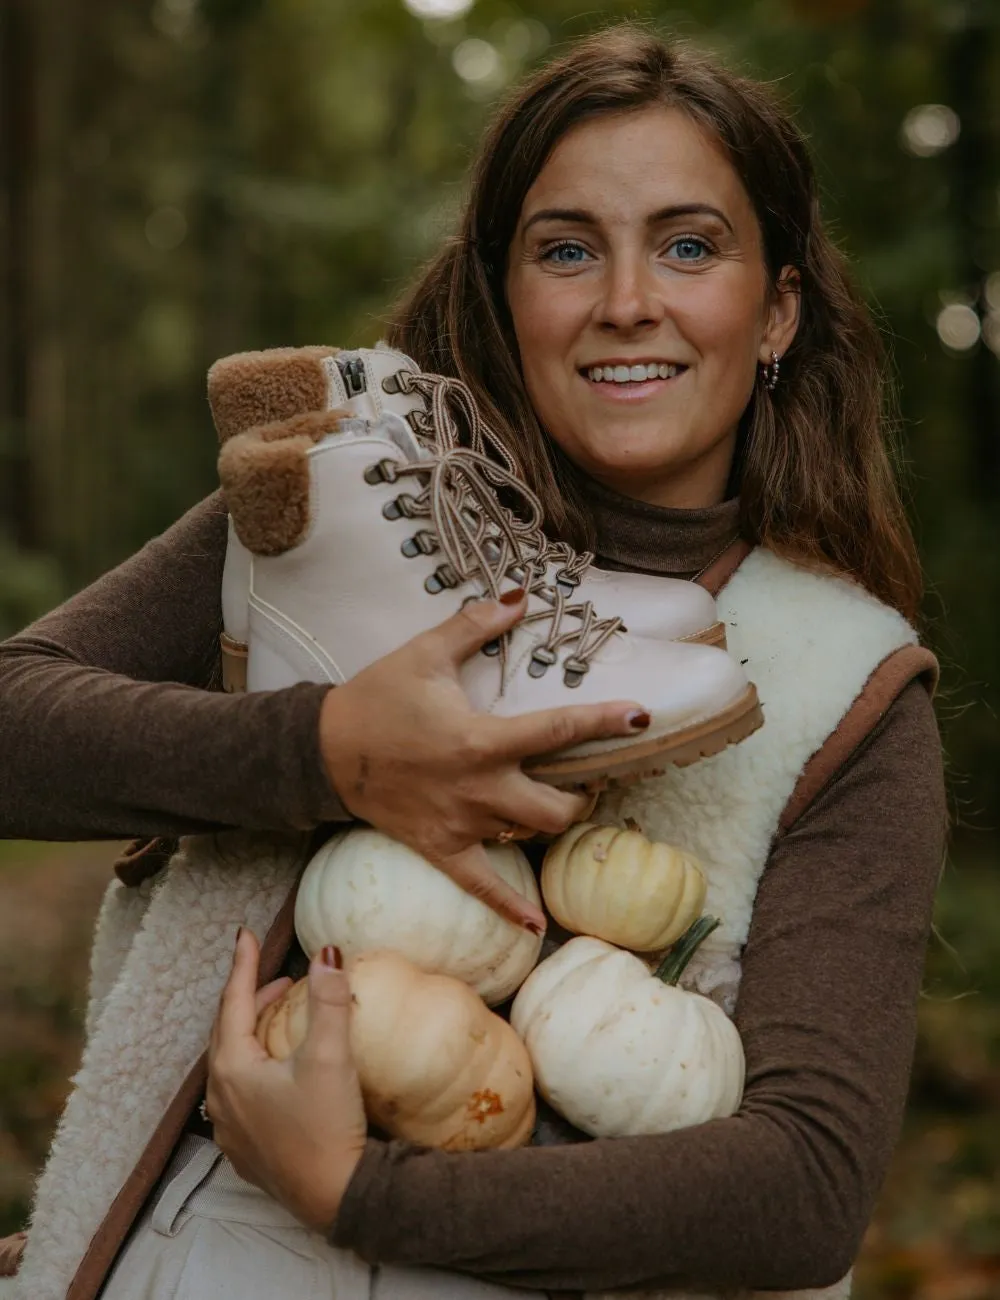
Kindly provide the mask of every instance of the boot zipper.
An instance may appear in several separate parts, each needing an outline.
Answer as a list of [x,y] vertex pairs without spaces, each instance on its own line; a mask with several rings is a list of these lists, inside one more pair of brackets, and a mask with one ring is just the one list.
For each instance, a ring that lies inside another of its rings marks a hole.
[[367,386],[363,363],[360,358],[341,359],[337,357],[336,361],[343,378],[348,399],[358,396],[366,391]]

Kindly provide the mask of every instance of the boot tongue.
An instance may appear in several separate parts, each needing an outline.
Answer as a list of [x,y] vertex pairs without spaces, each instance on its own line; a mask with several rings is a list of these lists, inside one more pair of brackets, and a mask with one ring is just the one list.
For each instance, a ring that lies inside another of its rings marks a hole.
[[337,434],[341,437],[380,437],[393,444],[408,462],[413,463],[430,459],[433,453],[421,444],[406,421],[396,413],[384,412],[378,419],[372,420],[357,416],[344,417],[337,424]]

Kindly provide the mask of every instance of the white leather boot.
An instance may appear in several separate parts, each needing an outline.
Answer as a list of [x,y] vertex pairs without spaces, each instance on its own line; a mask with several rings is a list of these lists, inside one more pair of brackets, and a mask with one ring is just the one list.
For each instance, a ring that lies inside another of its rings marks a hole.
[[[224,444],[219,464],[235,531],[248,554],[248,690],[275,689],[303,681],[343,683],[417,634],[439,624],[468,600],[495,596],[520,584],[529,586],[528,614],[511,632],[464,664],[460,679],[475,710],[505,716],[576,703],[634,698],[651,713],[651,726],[642,734],[580,744],[530,765],[531,774],[557,785],[591,785],[649,775],[672,763],[690,763],[750,734],[762,721],[756,693],[737,664],[716,647],[642,638],[625,632],[615,609],[604,611],[539,580],[530,582],[541,504],[519,479],[475,450],[458,446],[454,430],[441,429],[436,447],[417,437],[398,413],[386,412],[376,422],[318,412],[235,436]],[[498,489],[516,495],[523,508],[516,517],[497,503]]]
[[[404,417],[420,438],[435,442],[435,420],[454,421],[455,383],[421,371],[406,354],[381,346],[348,352],[327,348],[282,349],[231,356],[216,363],[209,373],[209,397],[221,441],[257,425],[285,420],[311,410],[342,410],[364,418],[375,418],[388,411]],[[566,544],[548,540],[539,527],[533,540],[535,580],[559,586],[565,595],[615,609],[625,626],[639,635],[725,646],[725,625],[718,620],[713,596],[695,582],[602,570],[593,566],[593,554],[576,552]],[[239,689],[245,655],[247,619],[246,590],[247,558],[231,526],[223,583],[223,654],[227,689]],[[459,400],[472,445],[516,473],[515,464],[503,444],[480,418],[472,402]]]

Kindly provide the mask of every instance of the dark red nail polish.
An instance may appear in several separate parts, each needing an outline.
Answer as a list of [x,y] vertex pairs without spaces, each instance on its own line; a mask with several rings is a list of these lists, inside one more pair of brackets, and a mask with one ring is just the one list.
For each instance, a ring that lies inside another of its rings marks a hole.
[[333,969],[340,970],[343,968],[343,960],[341,951],[339,947],[334,945],[327,945],[322,948],[321,957],[322,963]]
[[650,726],[651,720],[651,716],[647,710],[635,710],[628,714],[626,720],[633,730],[645,730]]
[[238,951],[239,944],[243,931],[243,927],[244,926],[240,925],[237,930],[234,948],[234,954],[237,949]]
[[521,587],[517,587],[501,594],[499,598],[500,603],[507,605],[514,605],[520,603],[523,599],[525,595],[525,588]]
[[533,921],[524,921],[524,928],[531,933],[539,937],[544,937],[546,931],[545,927]]

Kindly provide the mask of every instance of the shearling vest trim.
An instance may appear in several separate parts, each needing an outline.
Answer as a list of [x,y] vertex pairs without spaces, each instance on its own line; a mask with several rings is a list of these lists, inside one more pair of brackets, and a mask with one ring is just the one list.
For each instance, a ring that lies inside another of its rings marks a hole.
[[[594,815],[596,821],[621,823],[633,818],[650,838],[679,845],[699,857],[708,878],[705,911],[723,922],[703,944],[681,978],[682,985],[714,999],[731,1015],[735,1008],[741,976],[741,953],[748,935],[758,885],[785,810],[792,806],[800,778],[859,698],[877,667],[903,648],[915,647],[917,636],[906,620],[851,581],[805,570],[758,548],[745,560],[718,598],[719,614],[726,624],[729,652],[739,659],[759,692],[766,725],[742,743],[690,767],[670,769],[663,777],[603,796]],[[851,1290],[850,1274],[830,1288],[784,1293],[785,1300],[846,1300]],[[710,1300],[674,1291],[641,1292],[650,1300]],[[777,1292],[741,1292],[738,1300],[776,1300]],[[819,788],[826,774],[821,769],[811,782]],[[925,658],[910,661],[913,668],[927,668]]]
[[[149,1172],[155,1183],[177,1134],[151,1171],[147,1163],[166,1111],[173,1111],[178,1133],[198,1094],[204,1078],[204,1051],[222,988],[230,970],[237,925],[244,924],[262,937],[271,931],[308,856],[310,837],[231,833],[185,839],[166,872],[131,891],[113,880],[101,908],[91,964],[91,997],[86,1019],[88,1037],[81,1064],[38,1185],[28,1240],[14,1293],[18,1300],[72,1300],[95,1296],[146,1193]],[[115,1242],[99,1232],[122,1196],[135,1202]],[[288,946],[289,932],[277,952],[266,953],[271,978]],[[85,1270],[83,1265],[96,1246],[104,1257]]]
[[[310,847],[307,838],[235,833],[186,839],[167,869],[133,890],[113,881],[101,911],[92,962],[92,987],[83,1060],[38,1186],[29,1240],[15,1294],[18,1300],[94,1300],[140,1206],[160,1174],[204,1081],[204,1047],[230,963],[237,923],[269,936],[262,957],[262,979],[273,978],[293,937],[290,902]],[[841,758],[864,736],[858,725],[842,723],[879,664],[917,640],[907,622],[849,582],[806,572],[758,549],[741,565],[718,599],[732,654],[744,661],[764,705],[766,724],[755,736],[711,759],[602,799],[599,811],[605,821],[634,816],[648,834],[692,848],[709,870],[708,907],[724,924],[689,969],[684,981],[732,1010],[740,982],[740,951],[748,933],[756,889],[772,842],[803,773],[823,782],[827,738]],[[923,652],[906,650],[907,665],[892,675],[895,692],[928,666]],[[837,1289],[795,1293],[796,1300],[841,1300],[850,1293],[847,1278]],[[881,688],[860,725],[868,726],[891,701]],[[656,1293],[672,1300],[702,1300],[686,1294]]]

